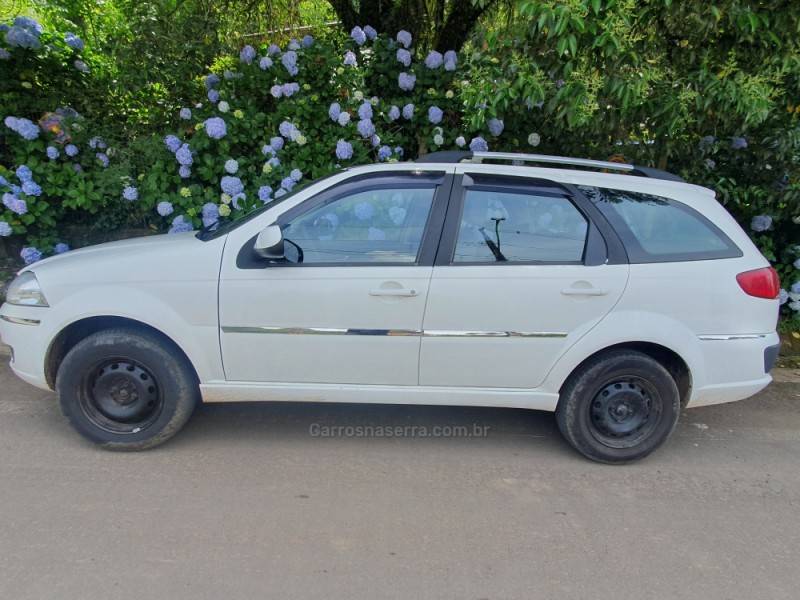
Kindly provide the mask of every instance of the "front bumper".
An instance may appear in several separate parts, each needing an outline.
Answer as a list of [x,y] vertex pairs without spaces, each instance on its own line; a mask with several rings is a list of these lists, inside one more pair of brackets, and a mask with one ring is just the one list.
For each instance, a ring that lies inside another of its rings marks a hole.
[[42,322],[47,316],[47,308],[33,307],[23,307],[4,304],[0,308],[0,341],[11,348],[11,358],[10,365],[15,374],[26,382],[43,389],[49,390],[44,371],[45,358],[49,342]]

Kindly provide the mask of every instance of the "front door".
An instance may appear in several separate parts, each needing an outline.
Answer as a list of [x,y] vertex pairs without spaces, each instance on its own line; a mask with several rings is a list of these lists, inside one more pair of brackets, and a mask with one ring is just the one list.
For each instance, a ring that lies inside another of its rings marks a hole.
[[536,388],[562,353],[609,312],[623,292],[628,276],[628,264],[608,264],[604,238],[591,217],[592,207],[579,203],[563,187],[517,177],[473,174],[464,176],[464,183],[455,188],[430,287],[420,359],[420,385],[504,388]]
[[225,247],[239,257],[226,256],[220,278],[220,310],[221,342],[226,379],[233,381],[262,382],[417,385],[420,335],[436,247],[440,236],[452,178],[442,173],[388,173],[349,180],[303,202],[278,218],[285,241],[287,261],[272,264],[252,256],[252,239],[242,247]]

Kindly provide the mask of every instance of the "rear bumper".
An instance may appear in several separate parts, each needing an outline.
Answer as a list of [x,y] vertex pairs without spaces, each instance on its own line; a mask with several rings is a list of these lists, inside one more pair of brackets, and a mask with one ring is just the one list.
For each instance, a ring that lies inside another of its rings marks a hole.
[[768,371],[773,367],[777,358],[780,342],[778,334],[774,332],[769,334],[720,336],[700,336],[700,345],[704,362],[705,381],[693,390],[687,408],[735,401],[750,397],[765,388],[773,380]]

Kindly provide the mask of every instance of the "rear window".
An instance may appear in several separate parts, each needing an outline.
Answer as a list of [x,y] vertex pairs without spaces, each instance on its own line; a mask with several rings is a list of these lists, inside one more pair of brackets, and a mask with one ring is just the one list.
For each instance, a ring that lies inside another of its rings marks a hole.
[[721,230],[698,212],[685,204],[668,198],[635,192],[602,188],[591,188],[581,187],[582,191],[596,204],[616,229],[626,247],[630,263],[664,262],[742,257],[741,252]]

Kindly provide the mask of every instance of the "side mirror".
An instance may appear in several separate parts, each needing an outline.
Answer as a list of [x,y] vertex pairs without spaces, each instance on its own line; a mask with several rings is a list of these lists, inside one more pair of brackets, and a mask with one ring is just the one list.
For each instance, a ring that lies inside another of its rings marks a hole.
[[273,224],[261,231],[258,235],[254,244],[254,249],[255,253],[263,258],[271,260],[282,260],[285,258],[284,245],[284,241],[281,229],[279,225]]

